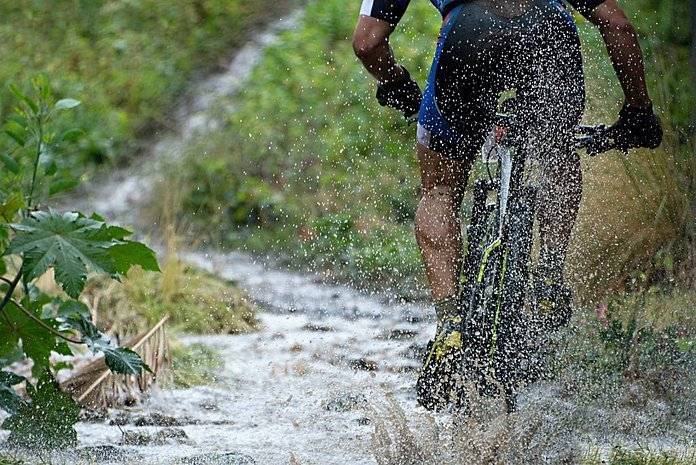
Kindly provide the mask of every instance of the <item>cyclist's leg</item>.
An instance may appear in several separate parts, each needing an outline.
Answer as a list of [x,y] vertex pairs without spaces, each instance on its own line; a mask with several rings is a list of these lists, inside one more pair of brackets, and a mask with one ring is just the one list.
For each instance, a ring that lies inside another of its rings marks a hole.
[[457,295],[458,283],[462,260],[462,241],[460,216],[459,211],[471,165],[471,161],[462,161],[449,159],[419,143],[417,147],[417,154],[420,165],[421,177],[421,196],[415,216],[415,233],[425,266],[433,299],[437,302]]
[[458,296],[458,286],[462,261],[462,241],[459,211],[469,171],[477,149],[482,145],[486,121],[490,121],[494,108],[491,104],[482,113],[480,103],[481,96],[463,76],[473,76],[471,70],[462,71],[463,58],[474,55],[457,47],[458,39],[449,40],[449,34],[455,29],[462,29],[455,9],[443,29],[419,115],[417,151],[421,169],[422,195],[416,214],[416,235],[432,290],[438,321],[435,338],[430,342],[417,385],[418,402],[426,408],[435,409],[459,403],[461,391],[459,387],[462,340],[462,320]]
[[461,40],[461,34],[469,34],[472,29],[465,21],[470,21],[469,12],[482,9],[463,5],[453,10],[443,27],[423,99],[419,117],[417,153],[421,169],[422,195],[416,215],[416,236],[423,258],[433,297],[436,302],[457,296],[462,259],[462,243],[459,210],[470,169],[476,152],[482,144],[485,130],[494,110],[495,96],[479,83],[491,81],[485,76],[481,76],[482,67],[473,62],[470,57],[474,56],[475,44]]
[[532,121],[529,152],[539,155],[543,170],[541,187],[537,204],[540,229],[540,254],[539,265],[540,273],[549,284],[549,305],[554,308],[554,294],[558,294],[558,302],[569,309],[570,295],[563,283],[563,272],[568,245],[581,200],[582,181],[579,157],[573,147],[573,134],[584,109],[584,81],[579,40],[573,19],[567,12],[550,6],[545,11],[544,19],[540,21],[532,56],[534,65],[522,90],[527,116]]

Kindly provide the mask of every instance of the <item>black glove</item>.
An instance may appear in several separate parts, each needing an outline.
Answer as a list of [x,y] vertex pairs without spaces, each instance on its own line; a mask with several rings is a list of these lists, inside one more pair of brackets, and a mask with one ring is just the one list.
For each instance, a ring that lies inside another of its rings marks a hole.
[[616,146],[619,150],[626,151],[633,148],[643,148],[655,149],[662,143],[663,132],[660,121],[653,111],[652,106],[645,108],[634,107],[625,103],[620,112],[619,117],[616,123],[608,129],[608,135],[614,139]]
[[413,119],[419,111],[422,95],[420,88],[417,83],[413,80],[406,69],[403,67],[404,75],[400,80],[378,85],[376,97],[380,105],[392,108],[402,112],[407,119]]

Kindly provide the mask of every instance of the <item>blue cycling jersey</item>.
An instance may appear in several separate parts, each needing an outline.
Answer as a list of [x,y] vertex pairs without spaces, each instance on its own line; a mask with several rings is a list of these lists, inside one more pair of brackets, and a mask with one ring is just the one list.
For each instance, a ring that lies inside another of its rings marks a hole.
[[[411,0],[363,0],[360,12],[361,14],[389,22],[390,24],[395,25],[400,21],[408,6]],[[585,16],[605,0],[565,0],[572,6]],[[436,7],[443,17],[454,7],[458,5],[466,2],[466,0],[430,0],[432,4]],[[555,1],[561,2],[561,0],[550,0]]]

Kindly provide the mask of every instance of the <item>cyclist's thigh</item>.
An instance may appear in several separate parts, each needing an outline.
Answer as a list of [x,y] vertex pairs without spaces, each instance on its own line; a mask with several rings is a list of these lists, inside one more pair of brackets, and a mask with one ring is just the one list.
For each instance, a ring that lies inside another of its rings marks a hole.
[[574,130],[581,118],[585,102],[584,78],[580,45],[576,27],[572,16],[555,2],[544,0],[538,0],[539,17],[530,28],[529,40],[525,47],[529,66],[519,85],[518,94],[524,104],[522,109],[532,131],[536,130],[536,136],[541,138],[540,142],[542,146],[571,145]]
[[451,192],[453,199],[457,204],[461,202],[468,179],[468,177],[472,164],[470,160],[457,160],[443,156],[441,153],[432,150],[426,147],[421,144],[417,144],[417,155],[419,163],[421,178],[421,186],[423,193],[434,190],[438,188],[444,188]]
[[495,23],[480,5],[465,4],[454,9],[443,27],[425,93],[419,117],[418,138],[421,145],[437,152],[446,158],[471,161],[481,146],[494,117],[499,87],[499,82],[490,63],[495,60],[485,41]]

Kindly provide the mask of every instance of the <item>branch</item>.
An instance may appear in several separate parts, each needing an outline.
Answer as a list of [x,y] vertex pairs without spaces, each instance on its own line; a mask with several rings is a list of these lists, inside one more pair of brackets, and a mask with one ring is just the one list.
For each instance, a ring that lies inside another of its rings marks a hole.
[[12,281],[9,279],[4,277],[0,277],[0,281],[2,281],[10,285],[12,284]]
[[85,344],[84,341],[76,339],[71,338],[64,335],[47,324],[18,302],[11,298],[11,302],[27,316],[42,327],[56,336],[68,342],[76,344]]
[[6,294],[0,303],[0,313],[7,304],[12,298],[12,295],[18,284],[20,280],[22,275],[22,271],[21,267],[13,280],[9,284],[9,288]]

